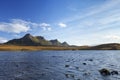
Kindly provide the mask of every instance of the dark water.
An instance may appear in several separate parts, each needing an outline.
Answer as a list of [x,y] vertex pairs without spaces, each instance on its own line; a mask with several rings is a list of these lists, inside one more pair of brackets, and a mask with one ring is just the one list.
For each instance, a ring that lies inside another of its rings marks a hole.
[[[22,52],[12,52],[7,51],[3,52],[1,50],[0,55],[0,80],[120,80],[120,55],[120,51],[111,51],[113,50],[107,51],[95,51],[89,50],[91,51],[34,51],[28,52],[30,51]],[[119,73],[118,75],[102,76],[99,72],[100,68],[101,70],[102,68],[106,68],[110,70],[117,70]]]

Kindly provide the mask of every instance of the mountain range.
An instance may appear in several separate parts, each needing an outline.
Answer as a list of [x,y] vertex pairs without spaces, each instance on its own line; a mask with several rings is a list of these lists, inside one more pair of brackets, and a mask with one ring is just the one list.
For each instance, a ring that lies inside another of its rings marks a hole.
[[40,36],[32,36],[31,34],[27,34],[22,37],[23,38],[9,40],[9,41],[0,45],[1,49],[6,50],[8,50],[5,45],[7,45],[9,48],[10,46],[9,45],[12,45],[19,46],[21,50],[22,46],[35,46],[35,47],[32,47],[36,49],[36,47],[37,46],[45,47],[43,48],[46,49],[51,49],[51,47],[53,51],[54,49],[61,50],[120,50],[120,44],[118,43],[112,43],[102,44],[94,46],[74,46],[70,45],[66,42],[61,43],[61,42],[56,39],[52,40],[46,40],[44,37]]
[[26,35],[22,37],[23,38],[9,40],[9,41],[3,44],[10,45],[16,45],[29,46],[68,46],[70,45],[66,42],[62,42],[64,43],[59,42],[57,39],[53,40],[46,40],[44,37],[40,36],[33,36],[30,34],[26,34]]

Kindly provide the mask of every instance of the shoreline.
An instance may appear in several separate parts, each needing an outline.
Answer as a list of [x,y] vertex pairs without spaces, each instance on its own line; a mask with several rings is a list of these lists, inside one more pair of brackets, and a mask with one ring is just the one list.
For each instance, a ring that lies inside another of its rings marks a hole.
[[78,47],[65,47],[59,46],[61,47],[57,46],[25,46],[11,45],[0,45],[0,51],[33,51],[46,50],[78,50]]
[[28,46],[14,45],[0,45],[0,51],[34,51],[47,50],[73,50],[71,51],[78,50],[120,50],[120,48],[106,47],[101,48],[97,47],[85,46],[65,46],[67,47],[63,46]]

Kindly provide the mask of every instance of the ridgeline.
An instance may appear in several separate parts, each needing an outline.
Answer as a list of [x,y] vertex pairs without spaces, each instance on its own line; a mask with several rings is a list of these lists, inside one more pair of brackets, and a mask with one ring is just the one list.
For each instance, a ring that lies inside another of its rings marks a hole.
[[46,40],[44,37],[40,36],[33,36],[30,34],[26,34],[26,35],[22,37],[23,38],[9,40],[8,42],[1,44],[0,45],[0,51],[21,51],[32,50],[36,50],[34,51],[39,50],[120,50],[120,44],[116,43],[100,44],[102,45],[92,46],[72,46],[70,45],[66,42],[61,43],[61,42],[56,39],[54,40]]

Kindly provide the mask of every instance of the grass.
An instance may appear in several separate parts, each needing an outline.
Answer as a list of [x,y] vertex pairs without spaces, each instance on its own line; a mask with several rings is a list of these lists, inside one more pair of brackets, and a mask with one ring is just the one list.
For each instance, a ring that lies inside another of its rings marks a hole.
[[114,48],[113,46],[111,47],[101,47],[99,48],[100,47],[95,47],[81,46],[72,46],[66,47],[58,46],[60,47],[56,46],[25,46],[11,45],[0,45],[0,51],[31,51],[44,50],[120,50],[120,46],[118,46]]
[[78,47],[64,47],[50,46],[24,46],[10,45],[0,45],[0,51],[31,51],[44,50],[78,50],[80,48]]

